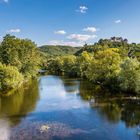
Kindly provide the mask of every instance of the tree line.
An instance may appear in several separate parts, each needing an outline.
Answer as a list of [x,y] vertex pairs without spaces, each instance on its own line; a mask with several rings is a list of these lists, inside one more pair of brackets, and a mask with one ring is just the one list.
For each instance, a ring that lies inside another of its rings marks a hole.
[[122,92],[133,95],[137,95],[140,94],[140,58],[139,60],[140,54],[140,45],[138,44],[133,43],[129,44],[126,39],[122,40],[124,39],[118,40],[113,38],[111,39],[99,40],[99,42],[94,44],[95,45],[86,45],[74,55],[65,56],[61,56],[53,58],[49,58],[46,63],[45,66],[49,73],[51,73],[59,75],[64,75],[84,78],[90,81],[95,85],[103,89],[107,89],[113,93],[122,93]]
[[80,49],[73,55],[49,56],[40,50],[35,43],[28,39],[20,39],[10,35],[6,35],[3,39],[0,45],[0,92],[5,93],[10,90],[18,87],[25,81],[33,77],[36,77],[39,68],[46,69],[49,73],[59,75],[64,75],[74,77],[78,77],[89,80],[93,85],[99,88],[106,89],[114,93],[119,93],[121,92],[133,94],[133,95],[140,94],[140,44],[132,43],[128,43],[127,39],[118,38],[114,37],[110,39],[101,39],[96,43],[92,45],[87,45],[87,44]]

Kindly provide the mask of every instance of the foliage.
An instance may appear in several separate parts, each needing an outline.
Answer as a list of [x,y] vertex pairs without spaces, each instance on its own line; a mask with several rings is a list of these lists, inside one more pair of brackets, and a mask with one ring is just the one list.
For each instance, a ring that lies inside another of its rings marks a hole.
[[73,76],[76,75],[76,66],[75,68],[76,64],[76,57],[74,56],[66,56],[62,57],[63,64],[62,65],[62,70],[65,75],[69,75]]
[[68,56],[70,55],[66,56],[57,57],[54,59],[50,59],[47,66],[48,66],[47,69],[50,72],[54,74],[65,75],[69,75],[73,76],[71,75],[76,75],[76,57],[72,55]]
[[128,56],[129,57],[137,57],[139,60],[140,52],[140,45],[138,44],[133,43],[129,44],[127,40],[128,39],[124,39],[120,37],[113,37],[110,39],[101,39],[96,43],[93,45],[86,45],[80,49],[80,50],[75,53],[76,57],[77,56],[81,55],[84,51],[86,51],[90,53],[94,53],[93,52],[95,53],[101,50],[104,50],[108,48],[118,48],[121,56],[122,57],[124,58]]
[[114,49],[110,48],[111,49],[107,49],[103,51],[99,51],[95,54],[94,55],[94,56],[86,72],[86,76],[89,80],[94,82],[95,83],[99,83],[105,85],[108,80],[113,79],[113,78],[118,76],[120,69],[121,58],[118,52],[118,49]]
[[32,77],[36,75],[39,68],[46,69],[50,74],[64,75],[85,78],[92,82],[93,86],[98,85],[97,87],[108,89],[114,92],[122,91],[140,94],[140,56],[140,44],[131,43],[130,45],[126,39],[114,37],[110,39],[101,39],[93,45],[86,45],[82,48],[78,47],[62,46],[44,46],[37,48],[35,43],[30,40],[26,39],[20,39],[10,35],[6,35],[3,40],[0,46],[0,63],[1,61],[0,68],[0,90],[8,90],[13,88],[19,85],[23,81],[23,77],[25,78]]
[[63,65],[63,61],[58,57],[54,58],[49,59],[46,65],[46,67],[49,72],[53,74],[61,75],[62,73],[61,66]]
[[140,93],[140,64],[137,59],[135,59],[127,58],[123,63],[121,66],[121,70],[120,72],[119,79],[121,84],[120,85],[121,89],[128,92],[136,93]]
[[20,85],[23,81],[23,77],[22,74],[19,73],[17,68],[13,66],[9,66],[3,65],[0,63],[0,91],[7,91],[11,89],[15,88]]
[[121,92],[121,91],[125,92],[136,93],[138,94],[140,91],[140,68],[139,55],[140,45],[132,43],[133,44],[128,44],[127,39],[117,38],[114,37],[110,39],[102,39],[98,41],[100,42],[93,44],[95,45],[86,45],[80,50],[76,53],[76,58],[74,55],[54,57],[50,59],[47,63],[47,67],[46,67],[49,72],[53,72],[55,74],[72,76],[76,76],[88,79],[90,81],[95,85],[97,85],[103,88],[107,89],[112,92]]
[[49,45],[46,45],[39,47],[39,50],[49,56],[53,56],[52,57],[56,56],[71,55],[75,53],[79,50],[81,49],[81,47],[77,47],[65,46],[55,46]]
[[93,55],[85,51],[80,55],[82,56],[78,57],[79,68],[80,76],[82,77],[86,77],[86,73],[87,69],[89,66],[89,65],[91,62],[93,58]]
[[26,39],[20,39],[10,35],[6,35],[3,40],[0,46],[0,59],[3,64],[14,66],[18,68],[19,72],[21,72],[24,76],[29,77],[34,76],[37,72],[37,67],[39,63],[40,59],[38,54],[39,54],[36,46],[35,43],[30,40]]
[[0,45],[0,91],[3,92],[10,90],[20,85],[26,79],[36,76],[36,75],[42,59],[41,55],[37,48],[36,44],[30,40],[26,39],[20,39],[15,37],[8,34],[3,39],[3,40]]

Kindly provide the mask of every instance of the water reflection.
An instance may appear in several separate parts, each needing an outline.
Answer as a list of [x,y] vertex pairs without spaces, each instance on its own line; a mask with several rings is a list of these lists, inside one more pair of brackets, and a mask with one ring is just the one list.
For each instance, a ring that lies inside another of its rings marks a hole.
[[18,90],[17,90],[15,94],[8,97],[1,97],[0,100],[0,105],[1,103],[0,110],[0,118],[5,118],[9,119],[10,126],[11,125],[18,125],[16,124],[20,123],[21,119],[25,117],[25,116],[36,108],[36,104],[39,98],[38,87],[38,82],[35,80],[28,85],[25,85]]
[[139,125],[140,125],[140,100],[136,99],[131,99],[120,96],[121,97],[111,96],[104,96],[104,91],[101,91],[101,88],[97,87],[93,87],[92,84],[86,81],[82,81],[80,84],[80,93],[81,97],[85,100],[88,100],[90,103],[91,108],[95,108],[97,109],[99,114],[103,117],[104,117],[109,121],[113,123],[117,123],[120,121],[126,122],[125,123],[126,127],[135,127]]
[[10,127],[7,120],[3,119],[0,119],[0,139],[3,140],[9,140],[10,136]]
[[[83,81],[78,79],[73,79],[65,77],[53,76],[44,76],[40,77],[38,81],[34,81],[28,86],[21,87],[15,94],[6,98],[0,98],[0,137],[5,131],[5,138],[4,140],[10,136],[10,140],[19,140],[23,139],[30,140],[36,139],[45,140],[45,139],[52,140],[64,139],[69,140],[84,140],[88,139],[107,140],[136,140],[139,138],[138,135],[139,129],[137,129],[140,124],[140,100],[132,100],[127,98],[112,96],[108,94],[105,96],[106,91],[103,91],[99,86],[93,87],[93,85],[87,81]],[[47,125],[50,129],[41,134],[40,129],[43,125]]]
[[39,81],[39,88],[40,96],[41,100],[40,100],[36,109],[36,111],[40,112],[59,111],[66,111],[73,108],[82,108],[86,106],[84,103],[79,102],[78,97],[77,99],[79,92],[79,86],[80,82],[75,79],[70,79],[65,77],[51,76],[43,76],[45,77],[41,77]]
[[76,79],[70,79],[66,77],[60,77],[63,82],[64,87],[67,93],[78,94],[79,93],[79,89],[80,81]]

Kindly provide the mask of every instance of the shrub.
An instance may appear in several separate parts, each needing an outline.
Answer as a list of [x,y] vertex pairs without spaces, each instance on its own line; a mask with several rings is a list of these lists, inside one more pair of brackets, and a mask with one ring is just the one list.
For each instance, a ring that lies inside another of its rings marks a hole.
[[23,77],[22,74],[20,74],[17,68],[13,66],[9,66],[3,65],[0,63],[0,91],[7,91],[11,89],[15,88],[20,85],[23,81]]

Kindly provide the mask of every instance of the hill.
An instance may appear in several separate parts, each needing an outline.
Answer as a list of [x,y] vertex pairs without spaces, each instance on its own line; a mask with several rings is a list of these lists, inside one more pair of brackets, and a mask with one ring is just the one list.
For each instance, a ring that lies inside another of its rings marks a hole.
[[57,46],[49,45],[45,45],[40,47],[39,46],[39,50],[47,55],[52,56],[57,56],[66,55],[70,55],[74,54],[81,49],[81,47],[77,47],[65,46]]
[[130,57],[138,57],[136,58],[140,59],[140,44],[133,43],[129,44],[127,39],[124,39],[120,37],[113,37],[109,39],[101,39],[96,43],[92,45],[86,45],[76,52],[75,55],[77,56],[81,55],[83,51],[86,51],[90,53],[99,51],[100,50],[104,50],[106,48],[119,48],[120,51],[122,51],[122,55],[125,54],[126,54]]

